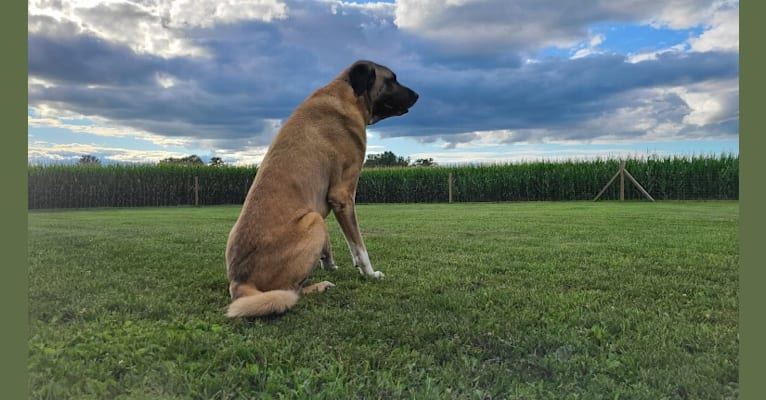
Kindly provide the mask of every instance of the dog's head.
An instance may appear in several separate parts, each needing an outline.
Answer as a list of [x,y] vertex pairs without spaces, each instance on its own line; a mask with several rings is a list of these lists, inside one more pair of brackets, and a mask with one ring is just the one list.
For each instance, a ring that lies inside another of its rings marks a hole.
[[368,123],[370,125],[389,117],[402,115],[408,112],[408,109],[414,105],[418,98],[418,94],[412,90],[400,84],[396,79],[396,75],[388,68],[370,61],[357,61],[348,70],[348,80],[356,96],[364,96],[367,101],[370,117]]

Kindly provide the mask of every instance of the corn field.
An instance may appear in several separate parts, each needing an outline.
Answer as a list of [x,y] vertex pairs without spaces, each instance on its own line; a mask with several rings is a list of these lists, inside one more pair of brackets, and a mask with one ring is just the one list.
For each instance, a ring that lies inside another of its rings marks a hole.
[[[100,166],[57,165],[53,166],[28,166],[28,209],[112,207],[171,206],[200,204],[201,205],[234,204],[242,202],[256,172],[255,168],[236,168],[201,166],[152,165],[114,165]],[[198,188],[195,192],[195,179]]]
[[[365,169],[360,176],[356,199],[358,203],[391,203],[446,202],[449,198],[449,177],[452,176],[452,199],[458,202],[592,200],[619,168],[619,160],[596,160],[588,161],[544,162],[492,165],[474,165],[447,167],[424,167]],[[255,167],[177,166],[173,165],[149,166],[108,165],[102,166],[55,165],[51,166],[28,166],[28,205],[29,209],[157,206],[238,204],[242,203],[256,172]],[[673,157],[626,160],[626,168],[656,200],[703,200],[738,199],[739,185],[739,157],[731,155],[719,156]],[[643,198],[639,191],[626,179],[625,199],[638,200]],[[602,196],[603,201],[619,199],[619,183],[615,182]]]

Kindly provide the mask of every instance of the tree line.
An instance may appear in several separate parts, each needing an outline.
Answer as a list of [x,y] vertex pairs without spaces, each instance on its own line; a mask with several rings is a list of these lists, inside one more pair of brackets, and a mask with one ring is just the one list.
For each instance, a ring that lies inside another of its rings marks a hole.
[[[205,165],[204,161],[197,155],[192,155],[178,158],[170,157],[163,159],[158,162],[159,165],[173,165],[196,166],[201,166]],[[82,155],[78,162],[79,165],[101,166],[101,161],[96,156],[90,155]],[[212,157],[207,165],[212,166],[224,166],[226,165],[223,159],[219,157]]]
[[[432,158],[423,158],[413,161],[408,157],[398,156],[389,150],[382,153],[368,154],[364,164],[364,168],[410,167],[408,166],[421,167],[431,167],[437,165]],[[206,163],[197,155],[192,155],[178,158],[172,157],[163,159],[158,162],[159,165],[203,166]],[[82,155],[78,162],[81,165],[100,166],[101,162],[96,156],[90,155]],[[225,161],[219,157],[212,157],[207,165],[217,167],[226,165]]]

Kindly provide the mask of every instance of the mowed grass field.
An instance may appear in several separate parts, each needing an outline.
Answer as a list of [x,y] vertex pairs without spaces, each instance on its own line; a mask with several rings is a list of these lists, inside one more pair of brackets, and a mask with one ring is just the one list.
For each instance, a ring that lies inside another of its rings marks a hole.
[[341,233],[332,217],[328,220],[338,270],[332,273],[317,269],[310,282],[329,280],[338,285],[327,293],[303,296],[297,307],[281,317],[251,320],[229,320],[223,316],[228,300],[223,253],[227,236],[240,207],[164,208],[29,212],[28,217],[29,286],[29,389],[31,398],[212,399],[518,399],[710,399],[738,397],[738,202],[717,202],[597,202],[358,205],[359,218],[374,267],[387,274],[384,280],[364,279],[352,265]]

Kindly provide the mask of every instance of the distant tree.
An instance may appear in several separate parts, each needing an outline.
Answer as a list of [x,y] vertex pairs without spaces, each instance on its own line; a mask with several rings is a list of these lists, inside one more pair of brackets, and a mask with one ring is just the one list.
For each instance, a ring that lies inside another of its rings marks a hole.
[[159,163],[161,165],[183,165],[187,166],[204,165],[204,163],[200,157],[196,155],[191,155],[186,157],[178,158],[171,157],[160,160]]
[[413,164],[413,166],[418,167],[429,167],[438,165],[434,162],[433,158],[424,158],[422,159],[417,159]]
[[101,165],[101,161],[96,157],[92,155],[82,155],[78,162],[78,164],[83,165],[89,165],[96,166]]
[[399,156],[396,156],[392,151],[387,151],[377,154],[369,154],[364,164],[364,167],[407,167],[410,163],[410,159]]
[[219,157],[212,157],[209,163],[210,166],[225,166],[225,162]]

